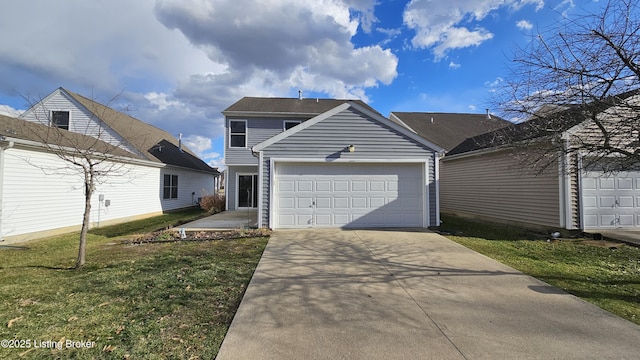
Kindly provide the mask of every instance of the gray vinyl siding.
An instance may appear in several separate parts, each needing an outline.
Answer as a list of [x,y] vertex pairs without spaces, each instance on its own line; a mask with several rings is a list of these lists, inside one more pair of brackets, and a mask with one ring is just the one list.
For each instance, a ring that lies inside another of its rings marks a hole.
[[[263,224],[269,224],[269,182],[271,175],[270,158],[305,159],[323,159],[329,162],[339,159],[344,160],[372,159],[381,161],[399,159],[414,159],[428,162],[429,208],[430,224],[436,224],[437,219],[436,210],[436,199],[434,155],[434,151],[399,132],[350,108],[329,118],[323,120],[276,143],[269,146],[263,150],[262,177],[262,194]],[[351,153],[345,150],[350,145],[355,145],[355,152]]]
[[[225,161],[226,165],[249,165],[253,164],[258,165],[259,160],[252,154],[251,149],[253,146],[266,140],[282,132],[283,128],[284,120],[292,120],[303,121],[307,119],[285,118],[227,118],[225,126]],[[241,148],[229,147],[229,138],[230,120],[246,120],[247,124],[247,148]]]
[[237,173],[250,174],[258,174],[258,166],[229,166],[227,170],[227,182],[225,190],[228,205],[227,210],[237,210],[236,198],[237,192]]
[[474,156],[450,159],[444,158],[441,163],[440,178],[440,190],[441,212],[475,216],[510,222],[526,223],[545,226],[560,227],[560,193],[557,166],[549,166],[545,172],[537,176],[530,171],[522,169],[520,165],[508,151],[503,151]]

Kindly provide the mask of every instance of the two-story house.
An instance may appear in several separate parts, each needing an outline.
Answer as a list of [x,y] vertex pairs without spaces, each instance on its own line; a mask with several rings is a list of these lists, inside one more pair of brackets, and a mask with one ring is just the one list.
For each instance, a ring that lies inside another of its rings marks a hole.
[[[110,170],[98,179],[92,201],[91,220],[93,226],[105,225],[160,214],[165,211],[194,206],[202,195],[215,193],[219,172],[209,166],[174,136],[163,130],[66,89],[59,88],[34,105],[18,118],[0,116],[0,241],[14,242],[33,239],[54,234],[77,230],[81,226],[84,203],[82,170],[61,159],[64,154],[69,160],[75,154],[95,154],[98,159],[104,154],[108,154],[101,163],[102,169]],[[38,134],[53,134],[53,136],[38,136]]]
[[225,120],[225,162],[228,170],[225,179],[227,207],[230,211],[251,208],[258,209],[258,226],[273,228],[329,227],[424,227],[439,224],[438,173],[439,159],[443,149],[425,139],[409,129],[386,118],[363,102],[356,100],[245,97],[224,110]]

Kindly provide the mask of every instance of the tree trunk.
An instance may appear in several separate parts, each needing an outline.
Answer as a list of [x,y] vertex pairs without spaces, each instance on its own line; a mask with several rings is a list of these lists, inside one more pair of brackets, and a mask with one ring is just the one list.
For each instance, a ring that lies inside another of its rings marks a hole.
[[89,170],[85,169],[85,206],[82,225],[79,242],[79,246],[78,255],[75,268],[78,269],[82,267],[85,263],[86,259],[86,244],[87,236],[90,224],[91,200],[93,192],[94,186],[94,177],[93,170],[90,166]]

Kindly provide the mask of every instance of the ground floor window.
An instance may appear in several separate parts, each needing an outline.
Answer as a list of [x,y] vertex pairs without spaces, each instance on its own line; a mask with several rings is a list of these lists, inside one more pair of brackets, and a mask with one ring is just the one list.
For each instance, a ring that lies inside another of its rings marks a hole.
[[178,199],[178,175],[164,174],[163,195],[163,199]]

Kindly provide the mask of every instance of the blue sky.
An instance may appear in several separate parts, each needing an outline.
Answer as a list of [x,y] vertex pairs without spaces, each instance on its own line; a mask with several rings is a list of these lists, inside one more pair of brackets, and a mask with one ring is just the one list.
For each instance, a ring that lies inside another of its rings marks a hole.
[[0,91],[0,112],[16,115],[60,86],[94,99],[175,134],[182,133],[188,145],[213,166],[223,166],[223,118],[221,111],[244,96],[296,97],[300,89],[305,97],[360,98],[386,116],[392,111],[424,111],[481,113],[492,107],[491,94],[508,75],[509,60],[515,48],[526,46],[532,36],[554,24],[599,9],[604,4],[590,0],[305,0],[241,1],[237,0],[139,0],[83,1],[9,0],[0,5]]

